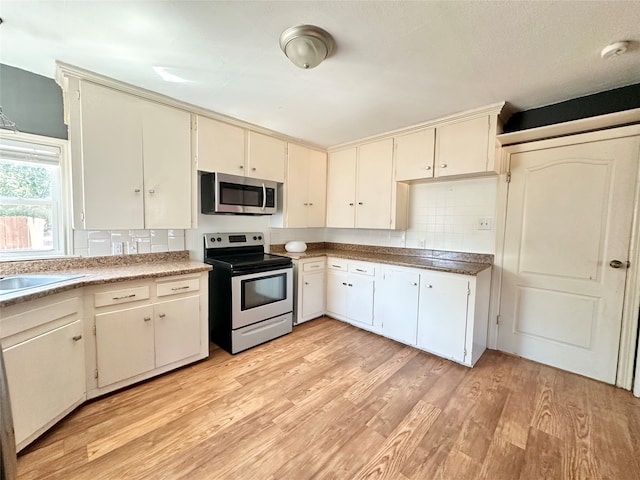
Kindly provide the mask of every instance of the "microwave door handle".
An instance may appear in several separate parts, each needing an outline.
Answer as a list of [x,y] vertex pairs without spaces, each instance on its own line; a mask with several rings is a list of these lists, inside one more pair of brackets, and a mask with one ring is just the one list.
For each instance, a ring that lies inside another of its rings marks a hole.
[[262,205],[261,210],[264,211],[266,207],[266,187],[264,183],[262,183],[263,197]]

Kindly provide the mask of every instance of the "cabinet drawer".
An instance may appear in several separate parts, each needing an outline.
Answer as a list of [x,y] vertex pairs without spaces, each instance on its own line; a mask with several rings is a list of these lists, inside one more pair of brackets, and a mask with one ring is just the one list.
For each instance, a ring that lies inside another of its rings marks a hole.
[[178,294],[188,292],[195,291],[199,290],[199,278],[190,278],[188,279],[180,280],[162,283],[157,283],[157,296],[159,297]]
[[106,292],[95,293],[94,302],[95,307],[98,307],[125,303],[147,299],[150,297],[148,286],[141,286],[137,287],[134,287]]
[[325,268],[325,264],[324,260],[318,260],[320,261],[308,262],[303,264],[303,272],[307,272],[318,271],[322,270]]
[[365,275],[374,276],[375,274],[375,266],[371,264],[349,263],[348,271],[352,273],[356,273]]
[[332,270],[348,271],[348,261],[344,259],[330,258],[329,258],[327,262],[328,268]]

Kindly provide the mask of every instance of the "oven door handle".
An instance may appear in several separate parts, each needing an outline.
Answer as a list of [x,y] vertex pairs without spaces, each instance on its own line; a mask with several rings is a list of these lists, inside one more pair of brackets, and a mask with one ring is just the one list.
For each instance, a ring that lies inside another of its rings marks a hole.
[[261,210],[264,211],[266,207],[266,188],[265,183],[262,183],[263,199]]

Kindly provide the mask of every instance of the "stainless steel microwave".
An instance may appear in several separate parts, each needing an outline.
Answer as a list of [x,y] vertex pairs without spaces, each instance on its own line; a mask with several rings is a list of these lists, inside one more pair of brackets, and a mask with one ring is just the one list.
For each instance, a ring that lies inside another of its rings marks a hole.
[[201,174],[201,213],[206,214],[229,214],[266,215],[276,213],[277,205],[277,182],[216,172]]

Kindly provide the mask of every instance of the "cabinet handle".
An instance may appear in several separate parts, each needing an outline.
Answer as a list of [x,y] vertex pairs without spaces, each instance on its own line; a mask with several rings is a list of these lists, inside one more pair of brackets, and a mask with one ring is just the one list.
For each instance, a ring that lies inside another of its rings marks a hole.
[[317,265],[312,265],[308,267],[311,269],[315,269],[320,267]]
[[141,189],[139,188],[135,188],[134,191],[134,193],[140,193]]
[[188,286],[184,286],[180,287],[175,287],[171,288],[172,291],[176,291],[188,289],[191,288]]
[[356,268],[355,270],[358,272],[366,273],[367,271],[363,269]]
[[342,285],[347,286],[347,283],[346,282],[342,282]]
[[151,321],[151,317],[144,317],[144,321],[146,322]]
[[442,168],[446,168],[447,166],[447,164],[440,164],[441,169]]
[[116,297],[112,297],[112,300],[118,300],[123,299],[132,298],[136,296],[136,294],[130,294],[128,295]]
[[353,285],[349,283],[348,285],[349,287],[353,287]]
[[330,266],[337,268],[342,268],[340,267],[342,266],[333,264]]
[[244,166],[242,165],[239,166],[240,169],[244,169]]
[[431,166],[427,166],[426,165],[425,170],[431,170],[432,167]]
[[349,203],[349,206],[354,206],[354,203]]
[[166,316],[166,314],[164,313],[160,313],[159,316],[159,318],[165,318]]
[[428,288],[433,288],[431,284],[425,284],[425,287]]
[[82,335],[75,335],[77,336],[73,336],[72,339],[75,343],[76,342],[82,339]]
[[363,205],[363,202],[358,202],[358,205]]

